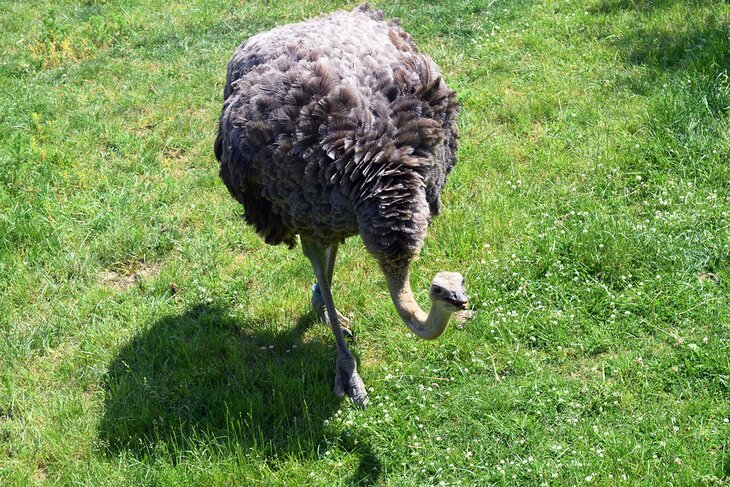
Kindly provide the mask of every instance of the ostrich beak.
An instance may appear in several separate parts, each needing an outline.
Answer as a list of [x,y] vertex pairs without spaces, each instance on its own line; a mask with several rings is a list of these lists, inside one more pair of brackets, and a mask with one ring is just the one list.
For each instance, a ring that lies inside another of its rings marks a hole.
[[458,291],[448,298],[447,299],[448,302],[456,307],[457,309],[462,310],[466,309],[468,302],[468,297],[464,291]]

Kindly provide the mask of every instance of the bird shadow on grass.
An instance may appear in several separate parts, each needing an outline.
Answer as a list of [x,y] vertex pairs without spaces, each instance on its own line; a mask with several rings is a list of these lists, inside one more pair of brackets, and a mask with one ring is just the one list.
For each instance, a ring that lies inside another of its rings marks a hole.
[[[159,320],[124,346],[110,366],[105,380],[106,394],[104,414],[99,424],[99,438],[111,457],[126,451],[140,459],[163,456],[173,463],[179,462],[187,452],[201,449],[223,455],[240,456],[241,451],[262,458],[275,470],[277,457],[293,457],[303,460],[316,459],[328,440],[324,422],[338,408],[340,401],[332,391],[335,353],[329,342],[303,339],[304,331],[316,321],[311,313],[301,318],[294,329],[276,333],[263,321],[236,319],[219,307],[198,306],[180,315],[167,316]],[[330,432],[329,445],[333,442],[346,452],[360,458],[359,466],[349,479],[349,484],[366,485],[375,482],[381,470],[379,461],[365,441]]]

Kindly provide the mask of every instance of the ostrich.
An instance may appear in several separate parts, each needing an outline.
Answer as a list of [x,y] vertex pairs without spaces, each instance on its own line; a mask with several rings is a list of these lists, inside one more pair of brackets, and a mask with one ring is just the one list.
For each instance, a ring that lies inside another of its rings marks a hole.
[[441,189],[455,162],[457,147],[457,105],[455,93],[447,88],[433,59],[418,51],[411,37],[393,20],[384,21],[383,13],[363,5],[350,12],[341,11],[255,35],[242,44],[229,62],[224,92],[224,102],[214,149],[220,165],[220,175],[232,196],[244,206],[244,218],[268,244],[285,244],[294,248],[296,234],[316,276],[311,303],[332,329],[337,345],[335,392],[341,398],[346,392],[355,404],[364,409],[369,399],[343,332],[344,317],[336,311],[331,291],[332,276],[339,243],[359,233],[366,248],[378,261],[397,312],[413,333],[424,339],[435,339],[443,333],[452,314],[467,307],[463,276],[455,272],[438,272],[428,292],[432,307],[427,313],[418,306],[409,283],[409,265],[419,254],[432,216],[439,214]]

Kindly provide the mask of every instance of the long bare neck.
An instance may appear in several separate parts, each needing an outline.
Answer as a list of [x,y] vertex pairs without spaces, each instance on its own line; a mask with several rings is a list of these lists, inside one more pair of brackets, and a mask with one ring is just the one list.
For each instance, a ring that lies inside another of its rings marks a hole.
[[412,332],[421,338],[429,340],[439,337],[444,331],[448,323],[451,313],[432,305],[428,314],[421,309],[414,297],[409,281],[409,270],[393,272],[383,269],[392,300],[399,315]]

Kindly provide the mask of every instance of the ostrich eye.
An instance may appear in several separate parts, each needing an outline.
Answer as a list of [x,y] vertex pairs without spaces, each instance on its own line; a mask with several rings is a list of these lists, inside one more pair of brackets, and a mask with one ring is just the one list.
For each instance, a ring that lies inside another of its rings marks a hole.
[[445,289],[437,285],[432,285],[431,290],[433,293],[438,294],[443,294]]

